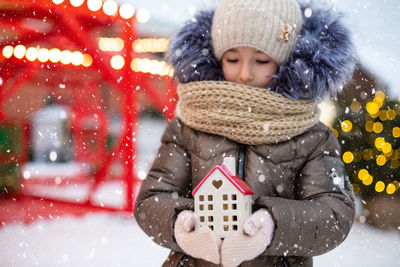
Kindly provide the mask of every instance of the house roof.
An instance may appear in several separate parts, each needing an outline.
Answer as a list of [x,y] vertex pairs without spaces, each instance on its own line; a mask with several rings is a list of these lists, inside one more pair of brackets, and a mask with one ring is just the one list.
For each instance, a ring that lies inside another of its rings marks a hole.
[[237,175],[233,176],[232,174],[224,164],[219,164],[214,167],[196,187],[192,192],[193,197],[197,192],[203,185],[211,175],[213,173],[217,170],[219,170],[243,195],[253,195],[254,193],[250,187]]

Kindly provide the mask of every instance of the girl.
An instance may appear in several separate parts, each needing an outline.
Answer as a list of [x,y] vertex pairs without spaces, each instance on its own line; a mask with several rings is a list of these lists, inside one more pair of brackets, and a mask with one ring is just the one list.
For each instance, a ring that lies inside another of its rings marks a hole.
[[[170,46],[169,59],[179,83],[178,90],[179,99],[176,118],[170,122],[164,133],[157,156],[139,194],[135,212],[138,224],[155,242],[172,250],[164,266],[312,266],[312,257],[329,251],[339,245],[349,233],[354,217],[354,201],[351,188],[340,157],[340,146],[331,130],[319,122],[316,104],[329,93],[336,94],[350,77],[354,67],[353,47],[347,30],[342,24],[338,16],[327,11],[300,5],[294,0],[222,0],[215,11],[200,13],[183,27]],[[194,231],[195,217],[191,192],[212,168],[230,155],[238,160],[238,173],[253,190],[253,213],[243,225],[243,232],[234,232],[220,241],[207,226]]]

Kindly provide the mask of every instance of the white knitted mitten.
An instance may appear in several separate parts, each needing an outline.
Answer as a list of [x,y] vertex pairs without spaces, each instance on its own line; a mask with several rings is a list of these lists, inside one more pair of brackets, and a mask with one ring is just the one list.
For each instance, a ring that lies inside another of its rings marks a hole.
[[220,261],[219,249],[221,245],[221,240],[216,236],[212,230],[205,226],[200,227],[198,230],[194,231],[195,221],[195,214],[191,211],[185,210],[178,214],[177,219],[175,223],[175,231],[174,229],[175,238],[180,248],[187,254],[195,258],[200,258],[218,265]]
[[224,239],[221,250],[221,262],[224,267],[233,267],[237,266],[244,261],[252,260],[265,251],[265,250],[272,240],[275,226],[274,220],[268,211],[264,209],[260,209],[251,215],[245,222],[243,226],[243,232],[232,232]]

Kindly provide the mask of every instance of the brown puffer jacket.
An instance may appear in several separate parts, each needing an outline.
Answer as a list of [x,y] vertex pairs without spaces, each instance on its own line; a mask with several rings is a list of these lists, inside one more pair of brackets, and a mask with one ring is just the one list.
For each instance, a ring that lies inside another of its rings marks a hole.
[[[263,254],[248,262],[244,262],[239,266],[284,266],[283,259],[290,266],[312,266],[312,256],[323,254],[338,246],[347,236],[353,222],[355,212],[352,191],[340,157],[340,147],[332,131],[320,122],[303,134],[281,143],[255,146],[245,145],[245,180],[254,192],[253,212],[263,207],[270,212],[275,220],[276,228],[272,242]],[[193,210],[193,200],[191,192],[215,165],[222,163],[223,157],[232,156],[238,158],[239,148],[244,146],[221,136],[212,135],[194,130],[176,118],[169,123],[162,138],[162,143],[152,167],[142,186],[137,202],[135,213],[138,224],[156,243],[173,250],[163,266],[217,266],[211,263],[185,256],[174,239],[174,224],[178,213],[184,210]]]

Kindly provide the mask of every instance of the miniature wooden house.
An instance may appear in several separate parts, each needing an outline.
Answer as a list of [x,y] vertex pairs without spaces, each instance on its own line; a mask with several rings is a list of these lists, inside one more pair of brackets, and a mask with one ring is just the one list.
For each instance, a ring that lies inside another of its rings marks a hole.
[[193,191],[192,194],[194,196],[195,212],[197,216],[196,225],[196,229],[203,225],[207,226],[211,229],[216,232],[219,238],[225,238],[226,234],[232,231],[241,231],[243,223],[251,214],[251,207],[252,203],[251,196],[253,192],[249,186],[235,173],[235,157],[224,158],[224,163],[215,166]]

